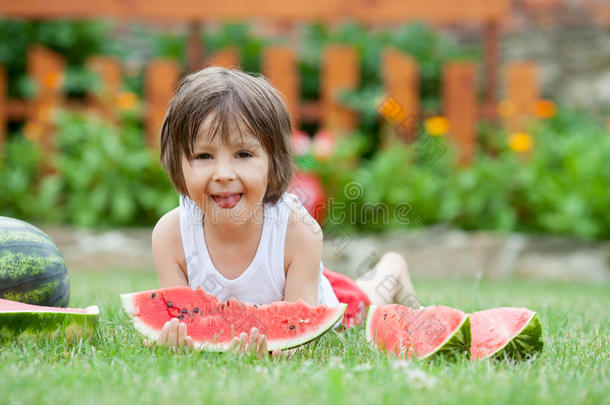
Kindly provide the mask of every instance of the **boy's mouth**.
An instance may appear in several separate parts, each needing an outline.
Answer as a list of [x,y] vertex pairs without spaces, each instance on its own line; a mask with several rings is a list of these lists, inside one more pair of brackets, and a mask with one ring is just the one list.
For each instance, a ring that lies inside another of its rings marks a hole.
[[234,207],[240,200],[243,194],[244,193],[220,193],[216,194],[212,194],[211,196],[218,205],[222,208],[229,209]]

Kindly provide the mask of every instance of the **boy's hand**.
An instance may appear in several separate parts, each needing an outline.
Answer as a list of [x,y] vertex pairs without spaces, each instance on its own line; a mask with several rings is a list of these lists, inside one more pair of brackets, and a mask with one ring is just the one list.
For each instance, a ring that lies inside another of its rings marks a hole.
[[[158,346],[167,346],[171,348],[179,348],[183,347],[189,349],[193,349],[194,347],[193,342],[191,337],[187,335],[187,328],[186,324],[180,322],[175,318],[165,323],[156,342]],[[147,339],[144,344],[150,347],[154,343]]]
[[[253,327],[251,330],[249,337],[244,331],[238,336],[234,337],[230,346],[229,351],[238,354],[249,352],[259,358],[265,357],[268,353],[267,344],[267,339],[264,334],[260,334],[257,328]],[[275,360],[283,356],[290,358],[296,349],[289,350],[282,352],[281,348],[273,351],[272,356]]]
[[[193,342],[191,337],[187,335],[187,329],[186,324],[180,322],[175,318],[165,323],[163,327],[156,343],[160,346],[167,346],[174,349],[184,347],[190,349],[194,348]],[[260,333],[257,328],[253,327],[249,336],[244,332],[232,340],[229,351],[238,354],[250,352],[260,359],[268,354],[267,343],[267,339],[265,335]],[[297,348],[283,351],[281,349],[277,349],[272,352],[272,358],[276,359],[283,358],[291,358]],[[154,342],[149,340],[145,340],[144,344],[150,348]]]

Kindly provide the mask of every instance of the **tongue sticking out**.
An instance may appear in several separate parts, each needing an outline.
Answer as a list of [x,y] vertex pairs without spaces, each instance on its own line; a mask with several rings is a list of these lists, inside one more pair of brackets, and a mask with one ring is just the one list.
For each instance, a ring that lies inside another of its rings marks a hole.
[[221,208],[233,208],[239,201],[242,195],[243,194],[231,194],[233,195],[225,196],[212,196],[212,197],[217,203]]

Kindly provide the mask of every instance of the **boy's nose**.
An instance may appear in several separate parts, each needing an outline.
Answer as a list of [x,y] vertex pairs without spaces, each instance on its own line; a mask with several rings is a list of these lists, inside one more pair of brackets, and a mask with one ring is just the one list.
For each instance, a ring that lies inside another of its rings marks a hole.
[[222,159],[218,159],[217,161],[212,179],[215,181],[231,181],[235,179],[235,173],[232,164],[229,162],[223,161]]

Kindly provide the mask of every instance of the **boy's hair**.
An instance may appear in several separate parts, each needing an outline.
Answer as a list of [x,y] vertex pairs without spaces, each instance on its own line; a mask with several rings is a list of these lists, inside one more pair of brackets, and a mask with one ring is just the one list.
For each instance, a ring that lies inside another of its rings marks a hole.
[[243,131],[247,131],[257,138],[269,156],[269,165],[268,184],[263,202],[276,203],[289,185],[293,172],[293,156],[291,148],[292,129],[290,115],[278,91],[262,76],[253,76],[236,69],[232,70],[220,67],[208,67],[185,77],[180,81],[178,88],[165,117],[161,130],[160,155],[161,162],[177,191],[184,195],[188,195],[182,170],[181,159],[183,155],[188,159],[192,157],[195,140],[205,120],[207,129],[206,142],[220,134],[222,143],[229,143],[232,130],[243,137]]

